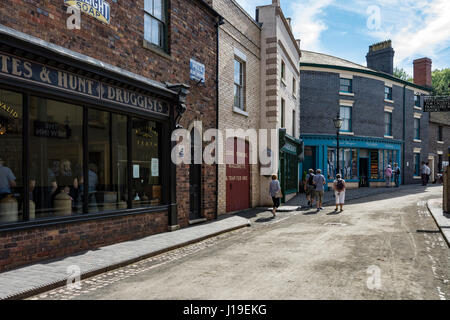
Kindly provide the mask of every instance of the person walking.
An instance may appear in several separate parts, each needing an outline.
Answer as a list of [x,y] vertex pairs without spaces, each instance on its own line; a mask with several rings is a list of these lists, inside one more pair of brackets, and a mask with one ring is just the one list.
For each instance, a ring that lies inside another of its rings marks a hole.
[[334,212],[338,211],[338,204],[340,207],[340,212],[344,211],[343,210],[343,206],[345,201],[345,180],[341,179],[341,175],[340,174],[336,174],[336,178],[333,183],[333,189],[335,193],[336,207]]
[[321,174],[321,169],[316,169],[316,174],[313,179],[313,183],[315,187],[315,195],[317,208],[317,212],[323,209],[322,204],[324,192],[324,186],[326,182],[326,181],[325,177]]
[[426,184],[428,184],[430,179],[431,173],[431,169],[429,168],[429,164],[430,163],[426,162]]
[[399,182],[400,174],[401,172],[399,167],[397,163],[394,163],[393,173],[394,177],[395,187],[399,187]]
[[308,206],[311,207],[313,206],[313,203],[315,195],[315,187],[313,183],[314,176],[314,171],[313,169],[309,169],[309,173],[306,176],[305,185],[304,189],[306,193],[306,198],[308,201]]
[[392,171],[390,163],[385,170],[385,177],[386,183],[386,187],[389,188],[391,187],[391,181]]
[[272,181],[270,182],[269,189],[269,193],[272,198],[273,204],[272,214],[273,216],[271,217],[275,217],[277,208],[280,206],[280,199],[282,196],[280,183],[275,174],[273,175],[272,176]]
[[427,183],[426,178],[427,171],[427,167],[424,161],[422,161],[421,164],[420,172],[422,181],[422,186],[426,186]]

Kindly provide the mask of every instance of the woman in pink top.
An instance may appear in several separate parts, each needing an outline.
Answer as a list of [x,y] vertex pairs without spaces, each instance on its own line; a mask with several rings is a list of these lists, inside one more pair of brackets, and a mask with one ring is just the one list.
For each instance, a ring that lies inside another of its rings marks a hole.
[[386,187],[391,187],[391,180],[392,172],[391,165],[388,165],[385,171],[385,177],[386,183]]

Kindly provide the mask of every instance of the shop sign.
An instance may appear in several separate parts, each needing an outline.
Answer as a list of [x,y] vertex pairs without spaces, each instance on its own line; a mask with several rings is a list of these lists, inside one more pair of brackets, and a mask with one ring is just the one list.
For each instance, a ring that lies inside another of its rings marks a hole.
[[17,119],[18,117],[18,113],[12,107],[7,105],[7,104],[2,101],[0,101],[0,110],[3,110],[9,114],[12,118]]
[[200,82],[200,80],[203,84],[205,81],[205,65],[198,62],[191,58],[190,61],[190,79]]
[[286,142],[282,149],[282,151],[288,151],[294,153],[298,152],[297,151],[297,147],[294,145],[288,142]]
[[38,137],[57,138],[63,139],[67,139],[70,138],[71,134],[71,130],[68,125],[58,124],[60,123],[49,122],[45,122],[36,120],[35,122],[34,120],[34,135]]
[[60,70],[38,63],[19,58],[5,53],[0,53],[0,75],[21,79],[26,81],[60,90],[77,94],[100,100],[112,102],[123,105],[144,109],[159,114],[168,115],[169,111],[166,103],[154,99],[154,98],[121,88],[107,84],[68,72]]
[[450,111],[450,96],[424,96],[424,104],[423,111],[426,112],[446,112]]
[[110,24],[110,5],[106,1],[102,0],[80,0],[76,1],[72,0],[65,0],[64,3],[69,6],[76,8],[81,11],[105,23]]

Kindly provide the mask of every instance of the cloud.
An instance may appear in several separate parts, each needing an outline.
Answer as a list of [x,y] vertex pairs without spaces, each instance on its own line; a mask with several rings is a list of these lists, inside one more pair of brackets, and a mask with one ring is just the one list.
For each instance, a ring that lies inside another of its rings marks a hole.
[[324,10],[332,4],[333,0],[303,0],[294,2],[290,6],[292,18],[292,27],[295,37],[301,39],[301,48],[306,50],[321,51],[320,37],[321,33],[328,29],[328,27],[323,16]]

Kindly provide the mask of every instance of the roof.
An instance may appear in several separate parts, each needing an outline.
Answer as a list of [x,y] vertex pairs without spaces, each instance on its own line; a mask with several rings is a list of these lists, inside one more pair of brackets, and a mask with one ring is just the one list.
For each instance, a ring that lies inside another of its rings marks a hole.
[[343,70],[347,70],[356,72],[361,71],[359,72],[375,75],[413,87],[430,92],[431,88],[426,87],[409,82],[396,77],[390,74],[376,70],[368,68],[364,66],[344,59],[329,55],[310,51],[302,50],[302,55],[300,59],[300,65],[309,66],[313,65],[318,67],[327,68],[334,68]]

